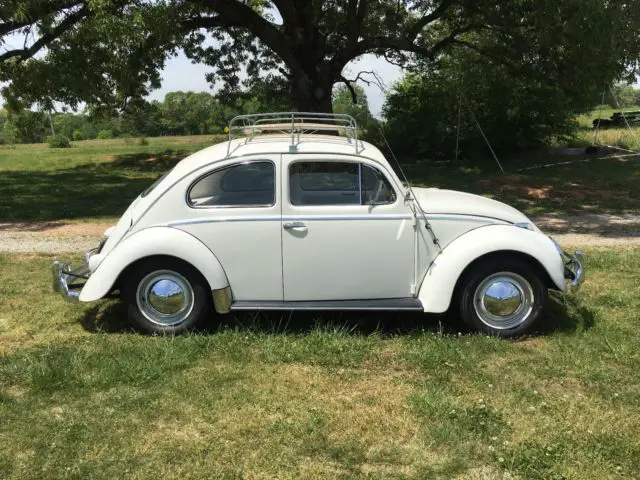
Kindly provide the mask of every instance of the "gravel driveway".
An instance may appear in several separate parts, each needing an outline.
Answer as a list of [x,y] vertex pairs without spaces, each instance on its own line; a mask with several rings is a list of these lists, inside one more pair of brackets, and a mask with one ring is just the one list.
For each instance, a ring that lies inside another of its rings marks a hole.
[[[0,223],[0,252],[40,253],[81,252],[96,247],[104,231],[110,224],[104,223],[31,222],[33,223]],[[603,214],[583,214],[574,216],[560,215],[544,215],[532,219],[541,229],[550,234],[561,244],[578,247],[640,246],[640,214],[607,215]]]

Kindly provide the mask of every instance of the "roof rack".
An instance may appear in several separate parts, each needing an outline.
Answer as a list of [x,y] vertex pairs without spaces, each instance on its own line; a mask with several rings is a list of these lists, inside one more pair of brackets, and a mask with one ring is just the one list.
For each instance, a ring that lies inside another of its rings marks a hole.
[[322,132],[338,132],[337,139],[343,139],[348,143],[353,143],[358,154],[358,129],[356,121],[353,117],[347,114],[337,114],[306,112],[275,112],[269,113],[240,115],[233,118],[229,123],[229,140],[227,156],[230,154],[231,140],[244,136],[249,141],[258,135],[267,134],[283,134],[291,136],[290,152],[295,152],[300,141],[302,133],[311,134]]

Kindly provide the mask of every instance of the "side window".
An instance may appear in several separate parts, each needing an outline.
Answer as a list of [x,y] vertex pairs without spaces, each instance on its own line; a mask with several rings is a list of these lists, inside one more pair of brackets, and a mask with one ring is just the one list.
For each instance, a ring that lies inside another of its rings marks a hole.
[[358,163],[340,162],[295,162],[289,168],[289,179],[290,201],[292,205],[301,206],[326,205],[356,205],[393,203],[395,199],[395,193],[384,176],[379,171],[372,167]]
[[275,167],[273,163],[268,161],[257,161],[228,166],[214,171],[196,181],[189,190],[187,197],[189,205],[193,207],[236,207],[271,206],[275,204]]
[[377,205],[394,203],[396,199],[396,195],[394,190],[389,183],[386,177],[378,170],[370,166],[362,164],[362,174],[361,178],[362,184],[362,203],[369,205]]
[[342,162],[296,162],[289,167],[290,200],[293,205],[360,205],[359,178],[359,164]]

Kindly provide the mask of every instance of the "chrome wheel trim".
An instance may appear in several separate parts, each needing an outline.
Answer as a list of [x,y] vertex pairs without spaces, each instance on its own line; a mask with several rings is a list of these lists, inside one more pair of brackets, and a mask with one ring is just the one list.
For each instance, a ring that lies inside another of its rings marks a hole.
[[159,270],[150,273],[143,278],[138,285],[136,295],[137,306],[144,317],[154,324],[162,326],[172,326],[182,323],[190,314],[194,306],[194,294],[190,283],[181,275],[171,270]]
[[531,284],[524,277],[512,272],[499,272],[489,276],[480,283],[476,289],[473,300],[476,314],[485,325],[497,330],[504,330],[516,328],[528,319],[532,311],[535,298]]

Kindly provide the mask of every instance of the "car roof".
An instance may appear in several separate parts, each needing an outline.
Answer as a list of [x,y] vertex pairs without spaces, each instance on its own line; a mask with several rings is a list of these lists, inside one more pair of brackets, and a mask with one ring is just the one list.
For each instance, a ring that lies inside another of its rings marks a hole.
[[[176,165],[174,173],[181,176],[201,168],[227,159],[262,154],[336,154],[356,156],[370,159],[392,170],[384,156],[379,149],[367,142],[338,136],[313,134],[295,135],[295,143],[292,144],[292,135],[262,135],[251,138],[239,138],[213,145],[197,152],[184,159]],[[291,150],[292,145],[295,145],[295,150]]]

